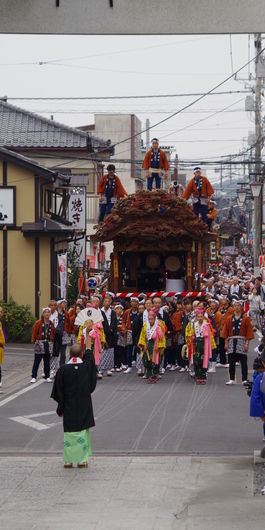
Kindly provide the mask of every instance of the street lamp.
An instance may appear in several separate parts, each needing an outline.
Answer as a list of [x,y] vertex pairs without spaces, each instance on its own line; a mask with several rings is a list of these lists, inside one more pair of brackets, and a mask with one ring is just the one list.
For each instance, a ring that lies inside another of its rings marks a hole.
[[250,181],[250,185],[253,197],[256,198],[258,198],[259,197],[262,186],[262,182],[260,182],[256,180],[255,180],[251,182]]
[[241,188],[237,190],[238,199],[238,203],[239,203],[243,204],[245,201],[247,193],[247,190],[243,188],[242,184],[241,187]]

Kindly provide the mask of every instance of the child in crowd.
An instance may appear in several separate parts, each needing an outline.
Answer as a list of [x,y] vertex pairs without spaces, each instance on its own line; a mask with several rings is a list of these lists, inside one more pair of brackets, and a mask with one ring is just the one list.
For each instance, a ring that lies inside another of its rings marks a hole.
[[138,345],[142,352],[143,364],[146,370],[147,374],[148,383],[156,383],[159,378],[159,373],[160,357],[163,353],[166,347],[165,334],[165,326],[163,321],[157,318],[158,309],[152,308],[148,314],[148,319],[142,328]]

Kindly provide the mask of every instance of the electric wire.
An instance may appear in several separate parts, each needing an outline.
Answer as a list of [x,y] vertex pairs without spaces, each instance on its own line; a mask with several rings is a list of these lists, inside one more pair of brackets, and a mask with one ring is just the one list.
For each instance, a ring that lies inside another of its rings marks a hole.
[[[188,93],[166,94],[138,95],[111,96],[89,96],[67,97],[7,97],[1,99],[6,99],[9,101],[77,101],[100,100],[110,100],[133,99],[140,99],[163,98],[190,97],[194,97],[199,96],[204,94],[202,91],[197,93]],[[235,91],[229,90],[231,91],[226,91],[216,92],[208,95],[226,95],[244,93],[249,93],[249,90],[239,90]]]

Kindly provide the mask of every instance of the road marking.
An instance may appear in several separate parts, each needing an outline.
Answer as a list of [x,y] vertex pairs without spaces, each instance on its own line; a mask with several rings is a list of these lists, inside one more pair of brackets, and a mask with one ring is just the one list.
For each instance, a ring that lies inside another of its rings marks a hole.
[[261,338],[263,336],[261,332],[258,330],[257,329],[256,334]]
[[48,411],[50,412],[37,413],[29,415],[26,415],[23,417],[30,418],[45,416],[54,414],[55,416],[56,412],[54,411]]
[[10,419],[17,422],[35,429],[39,431],[49,429],[50,427],[43,424],[30,419],[24,416],[19,416],[15,417],[8,418]]
[[41,380],[17,392],[3,400],[0,401],[0,407],[11,401],[15,399],[21,395],[38,386],[43,383],[44,383],[44,380]]

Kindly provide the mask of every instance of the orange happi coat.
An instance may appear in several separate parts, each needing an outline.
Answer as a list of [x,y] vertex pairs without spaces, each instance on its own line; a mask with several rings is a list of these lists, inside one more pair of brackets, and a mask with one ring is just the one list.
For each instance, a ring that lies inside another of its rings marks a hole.
[[[193,197],[199,197],[199,192],[196,186],[195,180],[193,177],[188,184],[183,194],[183,198],[187,200],[188,200],[191,195],[193,195]],[[203,176],[199,178],[203,179],[202,180],[202,188],[201,195],[204,196],[208,196],[208,197],[213,194],[214,194],[214,190],[212,186],[206,177]]]
[[[170,167],[170,166],[165,153],[164,151],[160,149],[160,156],[159,167],[160,169],[164,169],[166,172]],[[151,156],[152,150],[150,149],[146,154],[143,162],[142,167],[143,168],[147,170],[151,167]]]
[[[118,176],[115,173],[115,181],[114,185],[113,196],[116,196],[118,201],[121,197],[128,195],[126,191],[123,187],[121,182]],[[100,193],[105,194],[106,188],[107,174],[104,174],[101,179],[98,185],[97,192],[98,193]]]
[[[245,340],[250,340],[254,338],[254,335],[251,322],[249,318],[247,315],[243,314],[241,326],[239,333],[239,336],[245,337],[247,339]],[[220,336],[225,339],[230,338],[228,337],[233,337],[233,331],[232,314],[231,316],[227,318]]]
[[[42,340],[42,319],[40,319],[36,321],[33,326],[31,340],[32,343],[35,343],[36,340]],[[54,324],[51,322],[50,341],[52,341],[54,340],[55,332]]]

